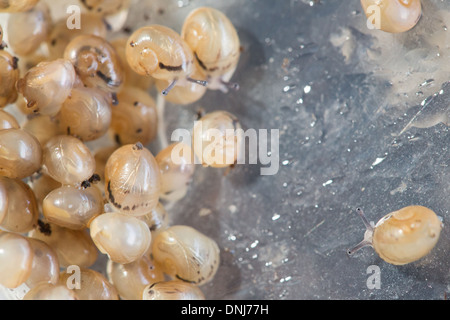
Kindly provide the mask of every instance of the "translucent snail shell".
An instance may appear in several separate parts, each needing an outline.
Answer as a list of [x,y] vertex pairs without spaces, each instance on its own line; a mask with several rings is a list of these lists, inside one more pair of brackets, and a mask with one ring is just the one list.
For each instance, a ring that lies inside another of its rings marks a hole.
[[133,70],[139,74],[152,76],[157,79],[168,80],[186,77],[192,73],[193,57],[192,51],[178,33],[167,27],[160,25],[150,25],[136,30],[130,37],[126,49],[126,57],[129,64]]
[[209,77],[214,77],[221,76],[235,69],[239,59],[240,53],[240,42],[236,30],[230,20],[221,12],[215,9],[207,7],[202,7],[192,11],[186,19],[183,26],[181,35],[188,44],[194,53],[195,58],[202,72]]
[[401,209],[390,213],[381,218],[375,226],[372,226],[367,220],[360,209],[358,211],[362,218],[367,228],[364,239],[354,248],[347,251],[350,255],[364,246],[371,245],[380,257],[388,263],[396,265],[402,265],[416,261],[427,255],[435,246],[439,238],[442,227],[442,222],[432,210],[422,206],[415,205],[405,207]]
[[[361,0],[361,4],[368,19],[375,19],[374,24],[376,27],[377,23],[376,19],[379,19],[379,28],[384,31],[392,33],[396,33],[408,31],[416,25],[421,16],[422,12],[420,0]],[[376,16],[377,12],[380,16]]]

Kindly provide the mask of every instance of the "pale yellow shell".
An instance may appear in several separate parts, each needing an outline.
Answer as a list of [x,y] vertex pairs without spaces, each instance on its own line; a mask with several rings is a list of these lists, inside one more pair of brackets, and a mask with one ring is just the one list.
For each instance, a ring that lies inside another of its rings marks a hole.
[[41,1],[29,11],[11,14],[8,20],[7,30],[8,32],[8,44],[15,54],[22,56],[26,56],[31,54],[38,49],[41,44],[46,40],[51,27],[51,18],[49,9],[47,5],[44,1]]
[[73,88],[69,97],[65,100],[57,117],[60,131],[78,138],[83,141],[90,141],[95,140],[103,136],[108,130],[111,123],[112,112],[108,97],[104,92],[97,88],[81,87],[79,88]]
[[177,200],[181,199],[186,193],[193,176],[195,169],[192,147],[180,142],[178,143],[174,143],[159,152],[155,158],[160,168],[162,175],[161,197]]
[[105,193],[107,198],[112,205],[123,213],[135,216],[144,215],[153,209],[158,204],[161,185],[161,173],[154,157],[149,150],[145,148],[139,143],[132,145],[126,145],[119,148],[112,153],[107,162],[105,168]]
[[86,145],[84,145],[82,141],[74,137],[65,135],[59,135],[48,140],[43,150],[43,168],[44,172],[60,183],[73,185],[84,181],[88,179],[94,174],[95,166],[95,159]]
[[182,281],[176,280],[171,281],[157,282],[158,283],[151,284],[146,287],[143,292],[142,300],[205,300],[205,297],[202,291],[196,286]]
[[139,88],[127,86],[118,94],[118,104],[112,108],[112,118],[110,128],[111,133],[114,139],[120,145],[133,144],[140,142],[144,145],[148,144],[156,137],[157,131],[158,119],[156,109],[156,105],[154,100],[149,93]]
[[227,111],[215,111],[205,115],[195,123],[193,131],[193,139],[192,143],[195,154],[200,162],[205,166],[209,166],[218,168],[230,166],[236,163],[241,151],[243,140],[242,136],[243,132],[239,123],[236,117]]
[[55,224],[51,224],[44,223],[44,227],[38,227],[29,232],[28,236],[45,242],[54,250],[57,255],[61,267],[66,268],[71,265],[76,265],[80,267],[89,267],[93,265],[97,259],[98,255],[98,252],[89,234],[86,230],[73,230],[59,226]]
[[79,35],[70,41],[64,52],[64,58],[72,62],[78,75],[84,84],[89,87],[101,89],[112,93],[120,91],[122,85],[124,80],[124,72],[118,54],[108,41],[103,38],[93,35]]
[[123,38],[119,38],[111,41],[111,44],[115,49],[118,54],[125,73],[125,82],[124,87],[129,86],[136,87],[145,90],[149,90],[154,83],[154,78],[139,74],[133,70],[127,61],[126,54],[126,49],[128,42],[128,36]]
[[18,81],[17,86],[18,91],[23,95],[27,103],[27,107],[34,112],[52,116],[58,113],[62,104],[69,95],[74,85],[76,78],[76,73],[70,61],[62,59],[58,59],[50,62],[42,62],[28,71],[23,78]]
[[63,227],[75,230],[80,230],[89,226],[91,220],[103,212],[103,198],[99,189],[93,186],[86,188],[70,186],[63,186],[53,190],[47,195],[43,201],[43,213],[48,221]]
[[20,234],[5,232],[0,232],[0,284],[8,288],[15,288],[17,287],[26,281],[31,273],[31,269],[33,258],[33,254],[31,246],[28,240]]
[[11,179],[6,177],[0,176],[0,200],[4,201],[0,206],[0,229],[14,232],[23,233],[29,231],[36,226],[39,213],[34,193],[30,187],[22,181],[17,179]]
[[141,300],[145,287],[154,283],[162,281],[165,279],[163,272],[160,269],[146,254],[143,257],[129,264],[120,264],[108,259],[107,270],[108,278],[117,290],[121,298],[125,300]]
[[27,238],[33,253],[33,259],[31,267],[31,272],[25,283],[28,288],[33,288],[40,283],[47,282],[52,284],[56,284],[58,283],[60,268],[59,262],[56,254],[54,250],[48,245],[43,241],[31,238]]
[[235,69],[239,59],[240,53],[240,42],[236,30],[230,20],[221,12],[213,8],[203,7],[194,10],[189,14],[184,23],[181,34],[184,39],[192,50],[200,70],[209,77],[216,77],[221,76]]
[[126,57],[129,64],[133,70],[139,74],[151,76],[157,79],[168,80],[172,80],[176,78],[184,78],[188,76],[192,73],[193,57],[192,51],[178,33],[167,27],[160,25],[150,25],[137,30],[129,37],[126,49]]
[[[378,22],[381,30],[392,33],[396,33],[408,31],[416,25],[422,14],[421,4],[420,0],[361,0],[362,7],[368,19],[373,20],[373,25],[376,26]],[[379,17],[377,16],[379,12]]]
[[0,130],[0,175],[12,178],[17,178],[21,179],[30,176],[40,168],[42,161],[42,151],[40,143],[33,135],[22,129],[16,129],[12,128],[10,129]]
[[423,257],[429,253],[437,243],[442,227],[442,223],[433,211],[425,207],[416,205],[406,207],[388,214],[379,221],[375,226],[373,233],[372,245],[381,258],[389,263],[397,265],[401,265],[413,262]]
[[218,246],[214,240],[191,227],[182,225],[176,225],[169,228],[158,233],[152,244],[152,253],[156,262],[160,264],[164,272],[173,277],[180,280],[198,285],[206,283],[213,278],[218,268],[220,260],[220,252]]
[[18,58],[13,56],[5,50],[0,50],[0,79],[1,83],[0,90],[0,108],[4,107],[7,105],[16,101],[18,97],[18,94],[16,88],[16,83],[19,79],[20,75],[18,65]]
[[91,237],[99,250],[103,253],[107,254],[112,261],[123,264],[131,263],[139,259],[146,253],[150,246],[151,240],[151,233],[146,223],[134,217],[115,212],[109,212],[98,216],[92,222],[90,226],[90,231]]
[[57,257],[53,250],[46,244],[42,241],[25,237],[16,233],[2,232],[0,235],[0,284],[8,288],[15,288],[24,283],[28,288],[32,288],[40,283],[45,282],[56,284],[58,280],[59,272],[59,265]]

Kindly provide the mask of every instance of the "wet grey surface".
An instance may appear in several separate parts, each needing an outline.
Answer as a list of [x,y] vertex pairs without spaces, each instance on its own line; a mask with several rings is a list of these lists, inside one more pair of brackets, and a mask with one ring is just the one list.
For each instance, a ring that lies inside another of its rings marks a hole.
[[[274,176],[261,176],[259,165],[240,165],[224,176],[225,171],[199,167],[187,196],[171,209],[173,222],[193,226],[217,240],[222,250],[222,262],[214,281],[202,288],[209,299],[442,299],[450,289],[450,240],[448,226],[444,228],[437,246],[426,258],[406,266],[393,266],[380,259],[371,248],[365,248],[349,258],[345,250],[362,240],[365,228],[354,209],[361,206],[370,220],[377,221],[387,213],[408,205],[419,204],[431,208],[446,222],[449,218],[449,133],[445,122],[449,114],[450,86],[448,82],[449,38],[445,23],[449,18],[450,3],[443,1],[429,1],[424,6],[424,15],[418,25],[407,34],[393,35],[367,29],[359,1],[260,1],[191,1],[185,8],[175,8],[155,17],[157,22],[173,15],[185,16],[195,6],[210,5],[224,11],[237,27],[243,49],[241,60],[233,80],[240,84],[242,90],[228,93],[210,92],[199,102],[187,107],[167,105],[168,133],[179,127],[190,128],[199,107],[207,111],[224,109],[236,114],[245,128],[280,129],[280,171]],[[380,267],[381,288],[372,290],[367,287],[367,268],[372,265]],[[183,21],[177,20],[172,25],[178,31]]]

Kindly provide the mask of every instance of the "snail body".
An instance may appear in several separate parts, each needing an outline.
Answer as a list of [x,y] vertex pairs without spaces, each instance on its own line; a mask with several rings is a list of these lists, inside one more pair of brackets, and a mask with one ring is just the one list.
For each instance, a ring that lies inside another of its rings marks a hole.
[[229,84],[228,81],[232,76],[238,64],[240,53],[240,41],[236,29],[226,15],[218,10],[208,7],[201,7],[192,11],[185,20],[182,29],[181,35],[193,52],[198,70],[208,78],[208,89],[221,89],[226,91],[226,87],[233,87],[237,90],[237,84]]

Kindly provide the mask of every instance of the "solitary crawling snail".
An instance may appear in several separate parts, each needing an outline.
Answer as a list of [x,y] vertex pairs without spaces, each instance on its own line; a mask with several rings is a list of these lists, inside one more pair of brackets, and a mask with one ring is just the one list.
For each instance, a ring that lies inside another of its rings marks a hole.
[[421,4],[420,0],[361,0],[361,4],[368,19],[374,19],[379,21],[373,21],[379,23],[379,29],[386,32],[393,33],[398,33],[405,32],[413,28],[418,22],[422,14]]
[[414,205],[406,207],[388,214],[381,218],[375,226],[368,221],[361,209],[357,209],[358,214],[360,215],[366,227],[366,231],[363,240],[353,248],[347,251],[348,255],[352,255],[358,250],[366,246],[372,246],[379,256],[388,263],[396,265],[404,265],[415,261],[427,255],[437,243],[443,224],[433,211],[423,206]]

